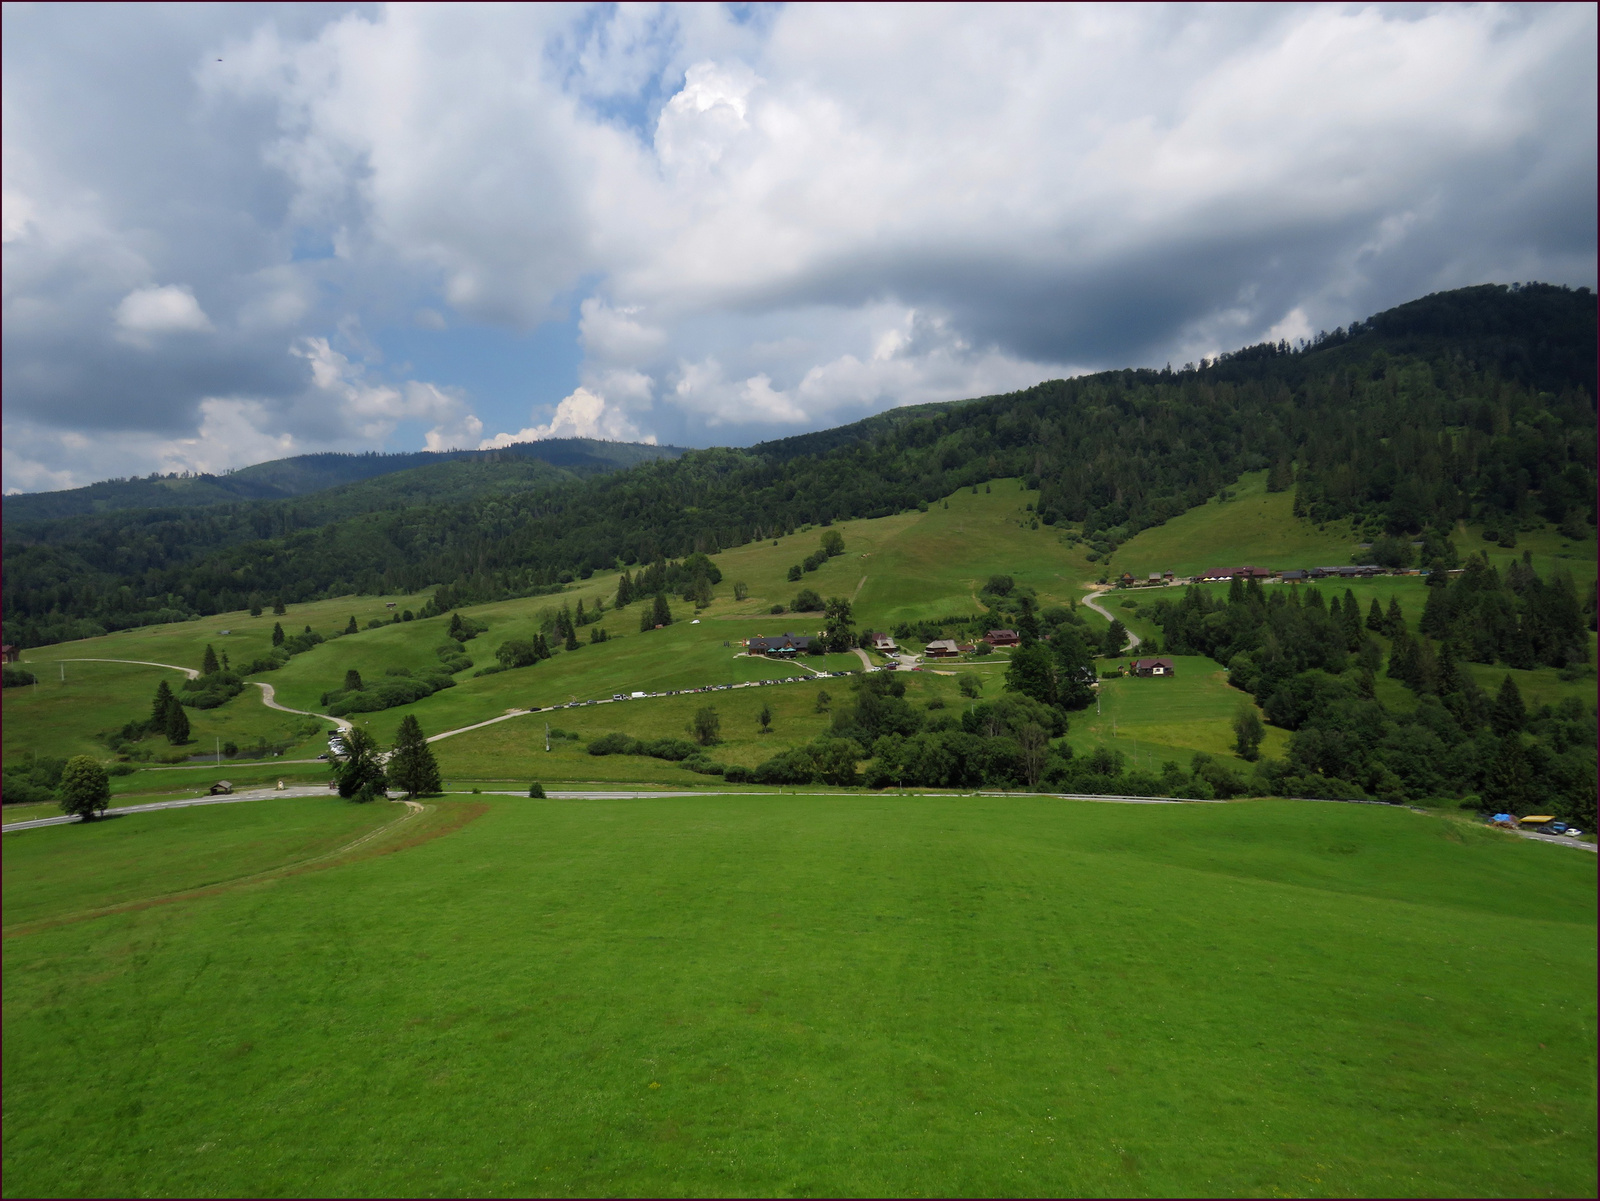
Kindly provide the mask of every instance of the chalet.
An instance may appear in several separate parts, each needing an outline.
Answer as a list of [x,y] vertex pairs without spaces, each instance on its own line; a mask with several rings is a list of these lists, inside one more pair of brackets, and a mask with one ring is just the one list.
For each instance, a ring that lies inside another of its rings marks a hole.
[[1174,572],[1169,570],[1162,573],[1162,578],[1165,583],[1170,583],[1174,581],[1175,577]]
[[20,648],[10,644],[0,645],[0,658],[5,663],[10,664],[19,662],[20,658]]
[[1299,569],[1282,571],[1280,578],[1283,582],[1299,583],[1304,581],[1307,577],[1307,571]]
[[976,650],[976,644],[958,643],[957,648],[961,654],[969,654]]
[[1009,629],[989,630],[983,639],[994,647],[1010,647],[1019,645],[1020,637],[1017,632]]
[[814,639],[810,636],[787,633],[780,636],[756,636],[746,640],[747,652],[753,655],[765,655],[769,657],[789,659],[795,657],[799,653],[810,650]]
[[1246,566],[1239,569],[1237,573],[1241,578],[1261,580],[1270,579],[1274,573],[1269,569],[1253,566]]
[[1153,572],[1148,574],[1147,585],[1160,585],[1163,581],[1162,574],[1158,572]]
[[1125,572],[1120,575],[1118,586],[1123,587],[1131,586],[1134,582],[1134,577],[1129,572]]
[[1150,677],[1155,676],[1171,676],[1175,674],[1174,662],[1171,658],[1160,657],[1156,658],[1142,658],[1134,660],[1131,666],[1132,673],[1136,676]]
[[878,652],[887,654],[892,653],[898,648],[894,640],[888,633],[877,633],[869,632],[871,649]]
[[946,639],[932,641],[927,644],[924,653],[926,658],[945,658],[956,657],[961,652],[958,644],[953,640]]
[[1195,582],[1225,582],[1230,580],[1234,577],[1235,569],[1227,568],[1220,569],[1208,569],[1195,578]]

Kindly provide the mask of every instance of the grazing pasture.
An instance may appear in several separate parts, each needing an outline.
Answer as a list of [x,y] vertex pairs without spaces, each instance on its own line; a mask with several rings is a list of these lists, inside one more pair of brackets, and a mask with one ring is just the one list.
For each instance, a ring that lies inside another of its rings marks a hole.
[[395,806],[277,800],[6,834],[5,1195],[1592,1195],[1595,1189],[1595,858],[1399,808],[1278,802],[1142,806],[1013,799],[767,795],[579,803],[505,798],[433,802],[456,829],[401,850],[29,932],[9,923],[69,916],[105,898],[153,897],[216,878],[219,855],[257,872],[337,842]]

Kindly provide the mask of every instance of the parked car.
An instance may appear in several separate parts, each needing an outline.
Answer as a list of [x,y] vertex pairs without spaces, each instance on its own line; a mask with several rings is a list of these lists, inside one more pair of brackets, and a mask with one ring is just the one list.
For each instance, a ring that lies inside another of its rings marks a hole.
[[1554,822],[1547,827],[1547,831],[1552,834],[1565,834],[1569,828],[1567,824],[1563,822]]
[[1569,828],[1562,832],[1569,837],[1579,837],[1583,834],[1582,830],[1574,828]]

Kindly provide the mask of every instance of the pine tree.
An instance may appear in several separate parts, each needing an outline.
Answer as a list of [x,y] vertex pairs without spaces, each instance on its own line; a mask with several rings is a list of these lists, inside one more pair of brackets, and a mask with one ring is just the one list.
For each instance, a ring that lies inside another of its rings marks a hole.
[[358,670],[351,668],[345,674],[343,686],[343,691],[358,691],[363,690],[363,683]]
[[214,649],[211,644],[207,644],[203,657],[201,672],[203,676],[210,676],[215,674],[221,669]]
[[151,732],[164,733],[168,725],[170,709],[178,704],[167,682],[163,679],[158,684],[153,703],[148,727]]
[[574,629],[569,628],[565,642],[564,649],[568,651],[573,651],[579,649],[581,645],[578,640]]
[[653,624],[663,626],[672,624],[673,619],[667,599],[663,592],[658,592],[654,598],[653,613]]
[[1292,466],[1287,455],[1280,455],[1269,469],[1266,484],[1267,491],[1273,493],[1286,491],[1293,482],[1293,475]]
[[272,646],[277,647],[282,646],[285,641],[285,634],[281,623],[275,623],[272,634]]
[[347,625],[344,630],[344,634],[348,635],[357,633],[359,629],[356,619],[352,614],[349,619]]
[[1411,637],[1402,625],[1393,638],[1387,675],[1408,683],[1412,679],[1415,655],[1415,646]]
[[1373,597],[1365,624],[1367,629],[1375,632],[1382,633],[1386,630],[1387,624],[1383,611],[1376,597]]
[[1397,597],[1391,597],[1388,607],[1385,622],[1385,631],[1390,638],[1398,637],[1405,627],[1402,609]]
[[577,600],[575,621],[576,627],[582,627],[588,623],[588,619],[584,607],[582,599]]
[[537,634],[534,640],[539,659],[544,660],[550,659],[553,653],[550,649],[544,633]]
[[1518,687],[1510,675],[1506,674],[1497,693],[1491,716],[1491,723],[1495,733],[1502,736],[1513,735],[1521,731],[1526,723],[1526,708]]
[[452,612],[451,619],[448,629],[448,636],[459,641],[463,640],[461,637],[463,630],[462,620],[458,612]]
[[272,607],[273,614],[276,616],[282,616],[286,614],[286,607],[284,602],[280,597],[274,599]]
[[387,779],[390,786],[406,791],[408,799],[441,791],[441,778],[437,763],[415,716],[407,715],[400,723],[387,769]]
[[176,746],[182,745],[190,741],[190,726],[184,707],[175,698],[168,709],[164,732],[170,744]]
[[616,608],[624,608],[632,601],[633,597],[632,579],[629,573],[624,571],[619,579],[617,591]]

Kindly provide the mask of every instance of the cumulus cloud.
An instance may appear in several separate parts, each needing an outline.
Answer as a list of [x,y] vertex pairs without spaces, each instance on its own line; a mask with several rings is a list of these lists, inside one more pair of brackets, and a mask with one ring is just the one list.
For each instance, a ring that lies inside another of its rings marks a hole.
[[[736,13],[722,6],[108,9],[92,24],[45,5],[3,11],[6,429],[131,430],[161,446],[204,435],[209,400],[261,404],[253,421],[302,447],[481,443],[483,430],[530,424],[489,444],[560,431],[685,442],[746,441],[850,419],[892,405],[986,394],[1093,367],[1185,361],[1265,337],[1304,337],[1429,291],[1493,279],[1594,284],[1596,14],[1593,6],[790,6]],[[82,479],[65,443],[42,443],[28,480]],[[486,330],[506,331],[496,370],[482,370]],[[565,329],[565,360],[534,335]]]
[[571,438],[576,437],[617,441],[636,441],[656,445],[656,437],[643,435],[622,410],[608,404],[604,398],[581,386],[557,404],[554,414],[548,423],[526,427],[514,433],[503,432],[481,442],[480,449],[489,449],[552,438]]
[[214,327],[187,285],[169,285],[139,289],[129,293],[115,309],[115,319],[121,339],[146,348],[153,345],[153,336],[166,334],[211,332]]

